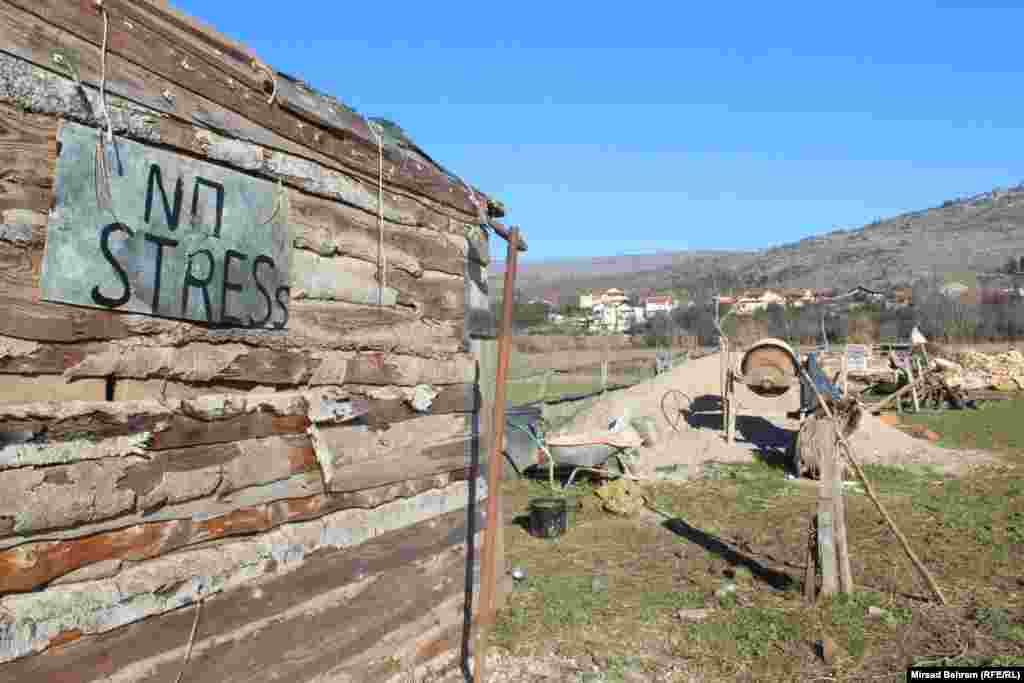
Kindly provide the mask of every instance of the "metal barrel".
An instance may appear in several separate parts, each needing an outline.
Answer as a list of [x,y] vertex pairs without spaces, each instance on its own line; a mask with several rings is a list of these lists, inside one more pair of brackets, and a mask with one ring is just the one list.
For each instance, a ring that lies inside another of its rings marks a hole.
[[776,397],[784,395],[793,386],[797,386],[799,379],[799,361],[796,353],[783,339],[767,338],[758,341],[747,350],[742,359],[740,368],[748,388],[757,395],[765,397]]

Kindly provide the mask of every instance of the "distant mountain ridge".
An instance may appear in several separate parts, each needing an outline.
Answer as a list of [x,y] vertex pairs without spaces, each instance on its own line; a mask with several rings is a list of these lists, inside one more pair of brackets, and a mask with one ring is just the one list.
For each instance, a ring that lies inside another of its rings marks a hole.
[[[859,285],[875,289],[885,289],[937,275],[974,273],[993,284],[1009,284],[1009,277],[995,275],[1009,259],[1024,257],[1024,184],[942,203],[939,207],[906,213],[851,230],[838,230],[766,249],[747,251],[682,251],[630,256],[617,256],[520,264],[516,285],[528,297],[554,294],[566,299],[579,290],[619,287],[629,291],[707,286],[712,279],[746,287],[850,288]],[[499,288],[505,264],[496,261],[490,269],[490,280]]]

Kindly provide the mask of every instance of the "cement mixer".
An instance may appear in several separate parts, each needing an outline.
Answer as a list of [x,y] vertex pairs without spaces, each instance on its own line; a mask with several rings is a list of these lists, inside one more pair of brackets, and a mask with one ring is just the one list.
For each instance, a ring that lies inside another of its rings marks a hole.
[[783,340],[768,337],[753,344],[744,355],[741,362],[741,376],[734,377],[734,381],[744,384],[756,395],[769,398],[781,397],[793,386],[800,386],[800,413],[807,414],[817,409],[816,391],[826,399],[836,403],[841,397],[841,392],[826,376],[817,363],[816,354],[809,354],[806,363],[802,364],[798,354]]
[[771,398],[779,397],[787,393],[791,387],[800,385],[800,363],[797,353],[785,341],[774,338],[766,338],[755,343],[746,351],[742,358],[740,368],[742,379],[737,378],[753,392],[759,396]]

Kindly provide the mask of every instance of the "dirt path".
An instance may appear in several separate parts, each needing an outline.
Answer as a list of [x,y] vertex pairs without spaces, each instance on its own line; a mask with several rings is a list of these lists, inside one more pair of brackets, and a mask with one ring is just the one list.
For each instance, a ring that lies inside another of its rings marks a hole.
[[[720,400],[720,357],[716,354],[689,362],[671,372],[626,390],[610,395],[592,410],[572,421],[560,430],[566,432],[606,429],[616,417],[654,417],[656,422],[656,443],[641,449],[641,469],[649,473],[656,467],[681,464],[692,468],[706,462],[750,462],[757,454],[770,462],[783,463],[785,452],[800,424],[786,415],[799,407],[799,390],[794,388],[776,400],[758,397],[743,386],[738,387],[739,410],[737,416],[736,442],[731,446],[723,439]],[[949,473],[961,472],[973,465],[994,462],[995,455],[979,451],[961,451],[942,448],[924,440],[915,438],[868,414],[851,440],[856,456],[862,464],[927,465]],[[669,390],[679,390],[691,399],[689,419],[680,421],[679,432],[673,430],[662,411],[662,399]],[[737,353],[734,365],[739,365]]]

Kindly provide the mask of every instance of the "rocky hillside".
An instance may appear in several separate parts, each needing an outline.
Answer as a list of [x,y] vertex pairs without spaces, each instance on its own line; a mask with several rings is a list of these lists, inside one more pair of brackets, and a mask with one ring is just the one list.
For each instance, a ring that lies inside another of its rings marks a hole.
[[[1024,185],[945,202],[940,207],[904,214],[856,229],[836,231],[754,252],[680,252],[658,256],[672,262],[646,264],[633,256],[555,264],[529,264],[521,267],[518,279],[525,294],[537,295],[554,291],[568,293],[578,289],[617,286],[628,290],[709,285],[714,272],[737,285],[755,287],[784,287],[847,288],[859,285],[880,289],[936,275],[945,276],[973,273],[995,286],[1010,283],[994,275],[1011,258],[1024,258]],[[598,270],[589,265],[601,261]]]

